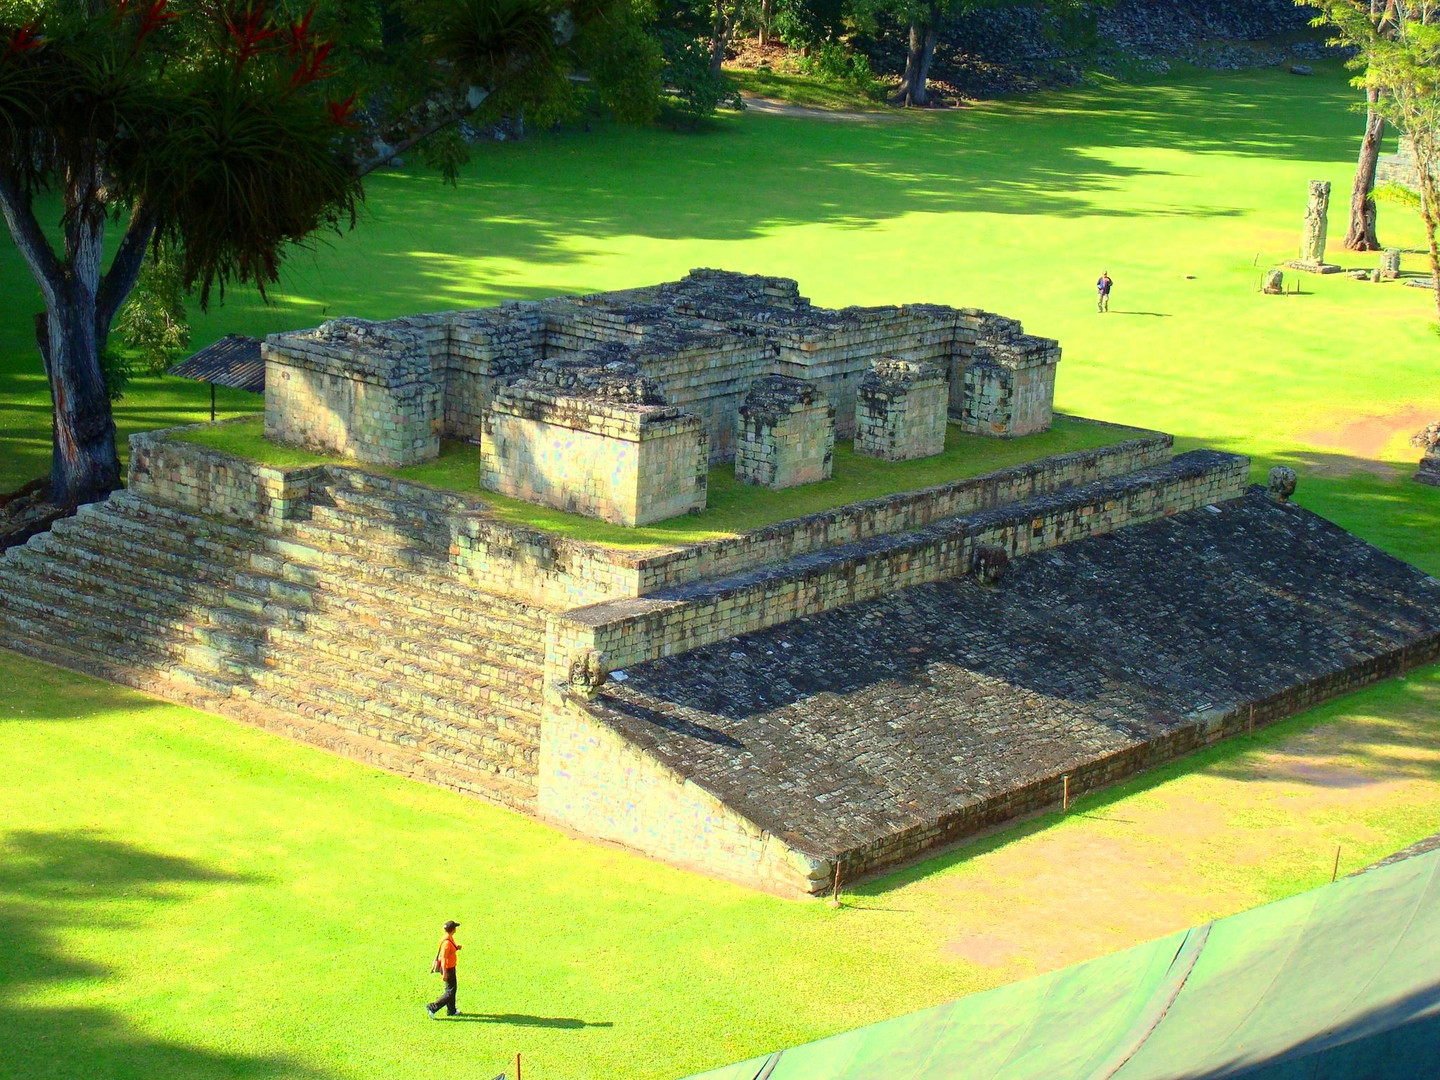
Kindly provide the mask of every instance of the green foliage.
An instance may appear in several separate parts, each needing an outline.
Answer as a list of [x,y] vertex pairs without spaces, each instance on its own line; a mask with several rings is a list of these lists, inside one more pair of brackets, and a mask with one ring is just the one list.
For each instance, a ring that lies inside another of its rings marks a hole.
[[829,39],[822,42],[807,55],[799,60],[802,72],[827,83],[852,86],[872,100],[880,100],[884,95],[884,88],[875,77],[868,57],[850,50],[837,40]]
[[162,246],[158,251],[152,250],[140,272],[135,288],[118,314],[116,328],[125,344],[137,352],[143,370],[150,374],[159,374],[172,364],[189,346],[191,333],[185,306],[186,293],[183,277],[183,259],[169,246]]
[[1419,210],[1421,201],[1419,195],[1407,187],[1392,183],[1378,185],[1373,192],[1373,197],[1378,201],[1386,202],[1410,209]]
[[99,363],[107,395],[111,402],[122,400],[134,374],[133,366],[128,356],[121,352],[107,347],[99,352]]
[[606,34],[586,33],[577,40],[577,54],[580,65],[589,73],[598,99],[622,124],[642,125],[654,122],[659,115],[666,58],[659,40],[647,29],[645,17],[630,4],[618,8],[616,19],[606,24]]
[[661,39],[665,61],[664,82],[674,93],[667,103],[673,107],[685,125],[693,128],[702,120],[712,116],[722,104],[734,109],[744,108],[739,93],[723,74],[712,71],[710,61],[710,47],[706,40],[685,35],[678,31],[663,31]]
[[846,0],[776,0],[771,26],[776,36],[789,48],[799,50],[813,48],[822,42],[839,34],[845,29],[847,6]]

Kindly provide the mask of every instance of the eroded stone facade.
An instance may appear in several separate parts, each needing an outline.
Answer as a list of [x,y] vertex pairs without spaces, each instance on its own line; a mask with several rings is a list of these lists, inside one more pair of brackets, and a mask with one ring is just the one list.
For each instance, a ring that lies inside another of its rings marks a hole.
[[[494,490],[621,523],[650,522],[695,508],[686,452],[692,425],[704,435],[709,464],[733,461],[745,426],[740,409],[758,380],[784,376],[814,389],[832,410],[836,438],[857,438],[861,387],[875,364],[911,364],[940,373],[952,420],[970,432],[999,437],[1022,436],[1049,428],[1059,348],[1055,342],[1026,335],[1017,322],[981,311],[929,305],[828,309],[813,306],[788,279],[698,269],[681,281],[617,292],[505,304],[493,309],[423,315],[375,323],[344,318],[310,331],[267,338],[267,432],[272,438],[382,465],[410,464],[436,455],[441,436],[496,446],[486,457],[485,483]],[[593,394],[562,393],[546,373],[556,366],[597,371],[618,363],[654,388],[646,407],[667,409],[671,446],[651,453],[660,482],[647,486],[647,464],[635,461],[635,447],[658,437],[630,404],[594,405],[590,424],[580,399],[602,401]],[[862,446],[885,444],[892,459],[933,444],[947,417],[934,409],[928,385],[898,403],[904,437],[861,435]],[[648,490],[665,495],[648,504]]]

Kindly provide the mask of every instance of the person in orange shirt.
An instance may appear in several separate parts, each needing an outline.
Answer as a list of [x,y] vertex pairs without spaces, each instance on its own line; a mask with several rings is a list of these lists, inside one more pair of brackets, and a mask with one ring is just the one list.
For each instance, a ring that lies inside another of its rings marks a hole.
[[454,942],[454,932],[460,924],[452,920],[444,924],[445,935],[440,944],[435,961],[435,970],[439,972],[444,980],[445,990],[439,999],[426,1006],[428,1012],[432,1018],[436,1017],[440,1009],[444,1007],[448,1016],[457,1016],[456,996],[457,992],[457,981],[456,974],[458,945]]

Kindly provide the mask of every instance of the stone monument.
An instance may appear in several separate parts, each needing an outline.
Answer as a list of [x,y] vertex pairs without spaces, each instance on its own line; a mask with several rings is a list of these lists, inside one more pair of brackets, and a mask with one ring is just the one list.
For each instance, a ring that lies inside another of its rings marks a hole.
[[1274,466],[1268,474],[1267,492],[1270,498],[1277,503],[1285,504],[1293,496],[1298,484],[1298,473],[1293,469],[1286,466]]
[[1314,273],[1336,273],[1342,269],[1338,265],[1326,263],[1324,259],[1326,242],[1328,206],[1331,184],[1327,181],[1312,180],[1309,184],[1309,197],[1305,218],[1299,259],[1285,263],[1288,267]]
[[1414,477],[1415,481],[1440,488],[1440,420],[1429,425],[1412,438],[1412,444],[1420,447],[1425,450],[1425,454]]
[[1380,278],[1386,280],[1393,280],[1398,279],[1400,274],[1401,258],[1399,249],[1387,248],[1382,252],[1380,264]]
[[858,391],[854,448],[856,454],[892,461],[908,460],[938,455],[944,451],[947,422],[949,387],[944,371],[935,364],[885,358],[874,362]]
[[1272,269],[1266,273],[1262,290],[1263,294],[1280,295],[1284,293],[1283,278],[1283,272],[1279,269]]

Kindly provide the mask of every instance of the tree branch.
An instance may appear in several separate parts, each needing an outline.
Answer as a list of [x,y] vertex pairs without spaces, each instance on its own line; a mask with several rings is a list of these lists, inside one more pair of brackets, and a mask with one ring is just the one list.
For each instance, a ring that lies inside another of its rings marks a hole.
[[384,153],[357,166],[356,177],[363,177],[407,151],[425,139],[453,124],[458,123],[474,113],[480,104],[472,106],[467,103],[463,108],[453,111],[420,131],[396,144]]
[[157,224],[155,215],[141,200],[133,209],[127,230],[117,249],[109,269],[101,280],[96,299],[96,341],[102,345],[106,340],[115,315],[134,287],[144,260],[147,247],[154,235]]
[[0,210],[4,216],[11,235],[41,290],[47,308],[54,308],[65,286],[65,274],[62,266],[34,215],[31,201],[7,169],[0,168]]

